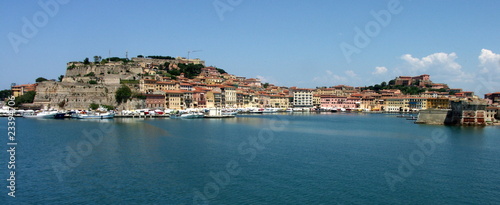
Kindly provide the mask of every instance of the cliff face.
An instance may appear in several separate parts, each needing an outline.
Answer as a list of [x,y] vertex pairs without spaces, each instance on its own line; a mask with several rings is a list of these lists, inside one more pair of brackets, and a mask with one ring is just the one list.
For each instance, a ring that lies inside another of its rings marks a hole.
[[[41,104],[46,109],[50,108],[70,110],[88,109],[91,103],[107,105],[117,106],[115,98],[116,90],[122,85],[118,84],[115,85],[89,84],[69,83],[61,82],[46,81],[38,84],[36,91],[37,93],[34,100],[34,104]],[[144,107],[144,101],[135,99],[117,107],[120,109],[136,109]],[[137,90],[134,86],[131,91]]]

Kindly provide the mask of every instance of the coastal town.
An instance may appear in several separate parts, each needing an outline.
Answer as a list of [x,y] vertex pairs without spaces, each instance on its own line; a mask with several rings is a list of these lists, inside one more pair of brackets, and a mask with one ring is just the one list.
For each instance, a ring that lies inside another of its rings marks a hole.
[[177,110],[202,109],[221,109],[233,111],[266,112],[293,111],[361,112],[418,113],[429,115],[417,121],[426,124],[456,124],[485,125],[499,123],[500,92],[490,93],[480,97],[471,91],[466,91],[459,88],[450,88],[447,84],[433,82],[430,75],[424,74],[417,76],[399,76],[376,85],[364,87],[356,87],[345,85],[335,85],[328,87],[304,88],[281,86],[263,82],[257,78],[248,78],[229,74],[225,70],[212,66],[206,66],[204,60],[165,56],[139,56],[130,58],[103,58],[95,55],[93,61],[87,58],[83,61],[68,62],[65,75],[56,80],[38,79],[36,84],[11,85],[11,95],[17,98],[31,94],[33,98],[15,106],[20,109],[43,110],[86,110],[96,105],[125,113],[134,110],[160,110],[167,113]]

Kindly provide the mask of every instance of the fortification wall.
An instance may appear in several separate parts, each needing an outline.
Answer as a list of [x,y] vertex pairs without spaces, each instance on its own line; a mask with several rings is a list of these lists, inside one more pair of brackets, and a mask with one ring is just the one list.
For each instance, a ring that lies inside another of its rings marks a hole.
[[[118,105],[115,99],[116,90],[122,85],[118,84],[115,85],[89,84],[71,83],[46,81],[38,84],[34,103],[44,104],[44,106],[48,108],[72,110],[84,109],[88,109],[91,103],[116,106]],[[135,101],[126,103],[120,106],[125,108],[142,106],[140,100],[135,100]],[[132,92],[136,91],[136,87],[132,87]],[[61,108],[61,104],[65,104]]]

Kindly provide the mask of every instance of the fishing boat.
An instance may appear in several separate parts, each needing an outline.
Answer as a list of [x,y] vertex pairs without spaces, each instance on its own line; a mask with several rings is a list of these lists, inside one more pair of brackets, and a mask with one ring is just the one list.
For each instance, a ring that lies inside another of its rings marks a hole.
[[81,119],[109,119],[114,118],[115,114],[116,113],[107,112],[103,113],[97,112],[96,113],[92,113],[78,114],[77,113],[76,118]]
[[262,111],[264,113],[276,113],[277,111],[277,109],[271,108],[267,108]]
[[59,112],[55,111],[44,111],[40,112],[37,112],[39,113],[33,112],[27,112],[23,113],[23,117],[28,118],[54,118],[54,116]]
[[204,114],[200,112],[192,112],[190,113],[185,113],[180,115],[180,118],[185,118],[189,119],[198,118],[203,118],[204,116]]
[[222,112],[222,115],[234,115],[234,116],[238,114],[238,112],[236,111],[230,112],[232,111],[225,111],[227,112]]
[[250,111],[250,113],[262,114],[264,110],[265,109],[260,108],[259,109],[255,109]]

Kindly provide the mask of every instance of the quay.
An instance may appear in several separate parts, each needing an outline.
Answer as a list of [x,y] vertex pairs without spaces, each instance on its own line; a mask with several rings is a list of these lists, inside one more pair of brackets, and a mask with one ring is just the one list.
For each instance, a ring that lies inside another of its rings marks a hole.
[[120,115],[118,114],[113,117],[118,118],[140,118],[138,119],[142,118],[146,119],[147,118],[170,118],[170,115]]

